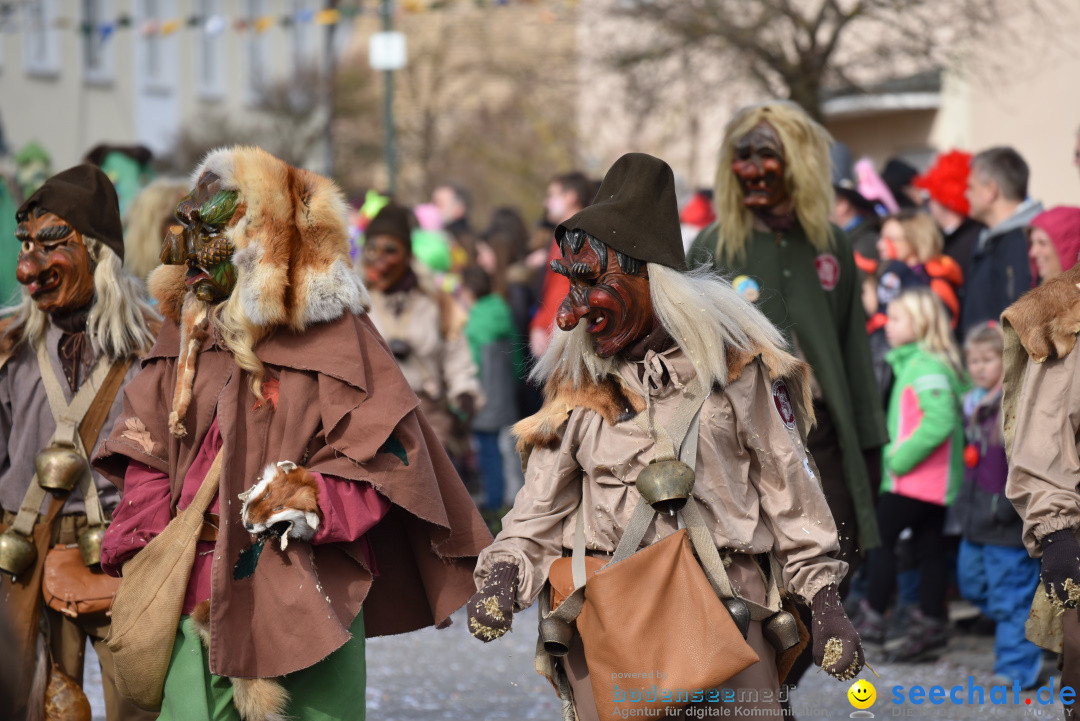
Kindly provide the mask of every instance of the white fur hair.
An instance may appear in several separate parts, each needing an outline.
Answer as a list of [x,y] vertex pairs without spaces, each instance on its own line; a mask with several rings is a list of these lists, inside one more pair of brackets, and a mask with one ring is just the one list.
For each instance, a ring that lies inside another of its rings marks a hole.
[[[727,351],[743,352],[783,351],[786,345],[782,335],[758,308],[740,296],[730,283],[706,266],[684,273],[658,264],[648,263],[647,268],[653,309],[658,321],[690,359],[699,378],[721,387],[728,383]],[[583,322],[568,332],[554,327],[551,343],[529,375],[532,380],[543,383],[553,376],[565,377],[576,387],[591,381],[598,381],[616,372],[616,358],[599,358],[594,352],[594,341]]]

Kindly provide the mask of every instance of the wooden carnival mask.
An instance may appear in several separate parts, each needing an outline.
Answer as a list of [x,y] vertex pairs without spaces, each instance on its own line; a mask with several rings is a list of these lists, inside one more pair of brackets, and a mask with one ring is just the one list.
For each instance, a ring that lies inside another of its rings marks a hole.
[[228,297],[236,286],[237,270],[231,259],[235,250],[225,234],[238,209],[239,196],[237,191],[222,189],[220,177],[208,171],[199,180],[195,188],[176,205],[175,218],[180,224],[172,225],[164,241],[161,257],[162,264],[188,265],[186,283],[199,299],[205,302],[217,302]]
[[615,250],[581,230],[569,230],[560,239],[561,258],[552,261],[550,269],[570,279],[570,290],[557,311],[556,321],[563,331],[574,329],[583,318],[587,321],[586,331],[594,336],[595,352],[600,358],[613,356],[653,330],[655,326],[648,276],[645,264]]
[[778,133],[772,125],[763,120],[735,141],[732,164],[732,169],[738,181],[743,194],[743,204],[750,210],[761,213],[774,214],[786,212],[790,197],[784,177],[786,166],[784,148]]
[[405,241],[393,235],[380,233],[367,238],[363,248],[363,259],[365,270],[365,280],[370,289],[381,292],[385,292],[396,285],[405,275],[410,265],[411,250]]
[[82,235],[58,215],[37,206],[19,217],[15,236],[21,242],[16,271],[17,281],[25,286],[39,310],[51,314],[70,312],[83,307],[90,303],[94,295],[94,265]]

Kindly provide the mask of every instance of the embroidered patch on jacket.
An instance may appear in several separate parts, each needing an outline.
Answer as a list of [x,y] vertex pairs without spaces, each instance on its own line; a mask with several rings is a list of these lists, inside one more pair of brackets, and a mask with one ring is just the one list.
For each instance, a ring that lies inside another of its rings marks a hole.
[[743,298],[749,302],[756,302],[760,296],[760,286],[754,279],[746,275],[739,275],[732,282],[732,286]]
[[823,289],[827,291],[833,290],[838,283],[840,275],[840,268],[836,256],[827,253],[818,255],[815,259],[815,264],[820,283]]
[[772,393],[775,406],[780,417],[783,422],[788,429],[795,429],[795,416],[788,388],[783,380],[775,380],[772,385]]
[[155,445],[150,433],[144,424],[138,418],[128,418],[125,423],[126,429],[120,436],[128,439],[139,445],[146,454],[153,454]]
[[409,465],[405,448],[399,439],[392,433],[380,448],[378,452],[391,453],[400,459],[405,466]]

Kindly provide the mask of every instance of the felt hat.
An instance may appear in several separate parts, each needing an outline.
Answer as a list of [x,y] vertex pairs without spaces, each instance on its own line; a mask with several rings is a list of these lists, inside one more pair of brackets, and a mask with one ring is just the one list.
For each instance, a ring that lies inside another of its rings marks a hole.
[[641,153],[628,153],[619,158],[604,177],[593,203],[567,220],[556,228],[555,237],[559,242],[568,230],[581,229],[615,250],[643,262],[660,264],[680,271],[687,269],[680,225],[673,172],[667,163],[653,156]]
[[113,184],[105,173],[93,165],[80,164],[52,176],[18,208],[17,217],[39,207],[60,217],[82,235],[96,239],[115,252],[122,260],[124,256],[123,231],[117,194]]
[[390,201],[372,219],[365,230],[365,236],[369,238],[379,235],[389,235],[404,241],[407,248],[411,250],[411,236],[413,224],[411,211],[406,207]]

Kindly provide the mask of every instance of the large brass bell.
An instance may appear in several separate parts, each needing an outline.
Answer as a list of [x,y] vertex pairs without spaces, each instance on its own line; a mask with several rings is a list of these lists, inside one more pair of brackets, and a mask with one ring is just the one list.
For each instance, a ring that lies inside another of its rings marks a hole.
[[572,625],[563,620],[542,616],[539,625],[539,634],[545,650],[550,655],[560,657],[567,655],[569,651],[569,647],[573,637],[574,629]]
[[35,466],[39,485],[46,490],[54,494],[61,494],[69,492],[76,487],[83,474],[90,472],[89,465],[87,460],[72,447],[58,446],[51,446],[38,453],[35,459]]
[[78,546],[84,565],[89,567],[100,566],[100,561],[102,544],[106,528],[105,526],[91,526],[84,531],[78,538]]
[[744,639],[747,637],[751,619],[751,615],[749,607],[741,598],[722,598],[724,604]]
[[767,619],[763,625],[763,634],[779,653],[785,651],[799,643],[800,637],[797,623],[792,614],[786,611],[779,611]]
[[695,479],[694,470],[687,464],[675,459],[654,460],[640,473],[636,481],[636,487],[643,497],[656,511],[673,515],[682,509],[690,495]]
[[0,535],[0,571],[13,576],[17,576],[29,567],[36,558],[36,550],[32,542],[27,537],[9,528]]

